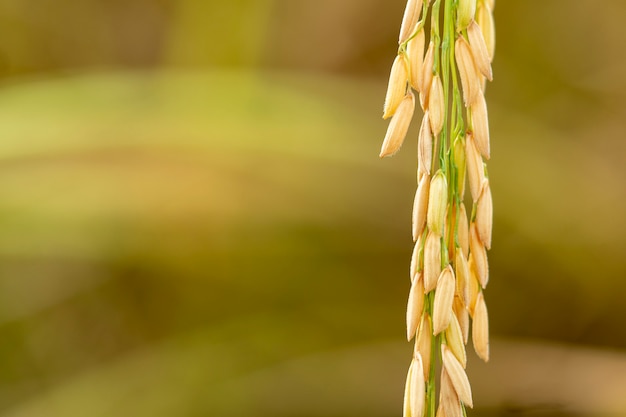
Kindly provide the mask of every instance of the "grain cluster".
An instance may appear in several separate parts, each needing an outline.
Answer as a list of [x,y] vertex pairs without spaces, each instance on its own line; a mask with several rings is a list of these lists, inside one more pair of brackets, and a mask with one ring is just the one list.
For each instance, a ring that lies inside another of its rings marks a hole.
[[[493,16],[494,0],[408,0],[401,25],[398,53],[393,62],[382,117],[391,119],[380,153],[381,157],[394,155],[403,144],[416,112],[422,116],[417,136],[417,185],[412,214],[412,233],[414,245],[410,266],[410,287],[406,317],[408,341],[414,340],[414,351],[406,382],[404,408],[404,417],[460,417],[466,415],[465,407],[473,407],[471,386],[466,373],[467,360],[466,347],[471,336],[473,347],[478,356],[485,361],[489,361],[489,329],[485,293],[489,278],[487,251],[491,249],[493,206],[489,177],[486,164],[491,155],[489,127],[485,90],[486,82],[492,80],[492,63],[495,47],[495,34]],[[415,112],[418,102],[422,111]],[[465,193],[467,183],[470,193]]]

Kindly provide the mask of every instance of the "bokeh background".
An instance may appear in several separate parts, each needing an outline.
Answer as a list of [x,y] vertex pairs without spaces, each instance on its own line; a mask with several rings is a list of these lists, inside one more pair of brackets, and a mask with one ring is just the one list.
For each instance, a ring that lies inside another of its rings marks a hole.
[[[398,156],[381,161],[376,157],[387,125],[379,118],[405,2],[382,0],[0,0],[0,417],[364,417],[400,416],[404,380],[412,346],[403,340],[411,242],[408,226],[415,184],[416,126]],[[497,1],[495,80],[487,89],[493,143],[490,169],[495,205],[494,249],[490,252],[491,282],[486,294],[493,334],[491,363],[483,365],[472,356],[468,369],[473,385],[477,416],[626,416],[626,141],[626,3],[620,0]]]

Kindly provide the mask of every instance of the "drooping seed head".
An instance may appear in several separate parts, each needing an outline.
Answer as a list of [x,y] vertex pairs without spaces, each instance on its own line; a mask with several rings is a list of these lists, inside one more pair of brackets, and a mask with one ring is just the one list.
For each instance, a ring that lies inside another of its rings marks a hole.
[[466,160],[467,168],[467,173],[470,190],[473,202],[477,202],[481,192],[484,178],[484,170],[482,158],[477,148],[472,133],[467,133],[465,141]]
[[383,112],[383,119],[386,119],[394,115],[396,111],[406,94],[406,88],[408,80],[408,68],[405,54],[398,54],[395,59],[391,69],[389,82]]
[[429,119],[430,117],[428,109],[424,114],[418,138],[418,164],[420,173],[430,174],[433,160],[433,138]]
[[481,291],[477,298],[474,313],[474,319],[472,332],[472,336],[474,348],[477,354],[483,361],[488,362],[490,352],[489,345],[489,331],[488,314],[486,305],[483,294]]
[[492,196],[489,184],[489,180],[485,179],[483,183],[482,191],[477,203],[476,210],[476,226],[479,238],[483,244],[487,249],[491,249],[493,220],[493,207]]
[[470,108],[475,143],[478,149],[484,158],[488,160],[490,157],[490,141],[488,115],[486,102],[483,94],[479,93],[475,102]]
[[471,51],[478,70],[491,82],[493,77],[492,74],[491,61],[481,29],[475,21],[472,21],[467,28],[467,32]]
[[439,236],[443,236],[446,212],[448,200],[448,189],[446,177],[440,169],[432,179],[429,192],[427,220],[428,227],[431,231]]
[[451,351],[448,346],[442,344],[442,355],[444,367],[459,398],[463,403],[473,409],[473,403],[470,383],[466,374],[461,364]]
[[455,291],[455,280],[453,271],[451,266],[449,264],[441,273],[436,287],[433,310],[433,334],[437,335],[447,328],[451,319],[453,310],[452,309]]
[[457,17],[457,31],[461,31],[468,27],[469,22],[473,19],[476,12],[476,0],[459,0],[458,6]]
[[415,37],[410,40],[407,44],[407,56],[409,61],[410,71],[410,81],[412,88],[419,92],[420,90],[422,73],[422,69],[424,61],[425,43],[425,33],[422,27],[417,33]]
[[434,136],[438,136],[443,127],[445,116],[445,101],[442,82],[438,74],[433,77],[430,88],[429,101],[428,107],[430,114],[431,129]]
[[429,231],[425,244],[424,253],[424,278],[425,292],[428,293],[436,288],[438,279],[442,269],[441,264],[441,238],[436,234],[431,231]]
[[411,35],[414,31],[416,27],[421,13],[423,0],[408,0],[405,10],[402,22],[401,29],[399,37],[399,44],[401,44],[407,40]]
[[412,224],[413,240],[416,241],[423,231],[425,227],[429,201],[430,177],[428,174],[424,174],[420,180],[414,202],[412,217]]

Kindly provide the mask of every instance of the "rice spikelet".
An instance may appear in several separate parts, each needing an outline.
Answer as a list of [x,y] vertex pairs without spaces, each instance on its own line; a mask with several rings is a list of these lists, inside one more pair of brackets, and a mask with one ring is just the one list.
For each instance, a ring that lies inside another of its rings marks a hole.
[[463,36],[459,36],[455,43],[455,58],[460,76],[464,102],[465,106],[468,107],[476,102],[477,96],[481,92],[480,81],[473,57],[472,56],[469,45]]
[[489,328],[487,307],[482,292],[477,297],[474,313],[474,321],[472,331],[472,336],[474,348],[477,354],[483,361],[488,362],[490,353],[489,346]]
[[424,60],[425,44],[425,34],[422,27],[417,33],[407,44],[407,55],[410,65],[410,83],[412,88],[419,92],[421,84],[422,70]]
[[437,335],[446,329],[450,322],[453,313],[452,309],[455,291],[455,280],[453,270],[449,264],[441,273],[436,287],[433,310],[433,334]]
[[435,46],[434,42],[431,41],[427,50],[422,68],[422,74],[420,78],[421,84],[419,89],[420,93],[420,103],[423,109],[426,110],[428,106],[428,99],[433,76]]
[[478,24],[474,21],[472,21],[467,28],[468,37],[471,51],[478,70],[490,81],[492,81],[493,77],[491,65],[491,61],[483,35]]
[[426,223],[426,221],[429,203],[429,194],[431,181],[429,174],[424,174],[420,180],[414,202],[412,220],[412,224],[413,240],[416,241],[423,231]]
[[474,202],[477,202],[478,199],[482,190],[482,186],[484,178],[484,169],[482,159],[476,145],[472,134],[468,133],[466,137],[465,149],[466,153],[467,174],[471,195]]
[[473,404],[471,388],[468,378],[461,364],[451,351],[446,345],[442,345],[442,355],[444,367],[459,398],[463,403],[473,409]]
[[490,60],[492,61],[495,53],[496,38],[495,37],[495,25],[493,17],[492,9],[487,3],[483,3],[479,9],[477,10],[476,21],[481,29],[485,42]]
[[431,231],[429,232],[425,243],[424,254],[424,280],[425,292],[428,293],[436,288],[438,279],[442,269],[441,264],[441,238]]
[[459,0],[458,4],[457,19],[457,31],[461,31],[465,29],[473,18],[476,12],[476,0]]
[[428,200],[427,217],[427,223],[428,227],[431,231],[439,236],[443,236],[444,227],[448,200],[448,187],[446,177],[440,169],[431,180]]
[[442,129],[444,124],[445,114],[445,103],[442,83],[439,76],[435,75],[432,79],[430,90],[430,95],[428,107],[430,114],[431,129],[434,136],[438,136]]
[[424,288],[423,279],[418,279],[412,283],[409,296],[406,315],[407,325],[407,340],[410,341],[415,334],[422,315],[424,304]]
[[482,243],[489,250],[491,247],[493,220],[493,205],[491,192],[488,179],[485,179],[483,183],[482,191],[477,203],[476,210],[476,223],[478,235]]
[[471,107],[472,122],[474,134],[474,140],[477,148],[485,159],[490,159],[490,144],[489,129],[487,109],[486,102],[483,94],[479,93],[475,102]]
[[395,112],[405,96],[408,79],[408,70],[406,60],[404,54],[398,54],[395,59],[392,65],[388,87],[383,110],[383,119],[387,119],[395,114]]
[[408,0],[405,10],[402,23],[401,28],[399,39],[399,44],[400,44],[406,41],[414,31],[418,21],[422,8],[423,0]]
[[425,381],[429,381],[432,352],[432,340],[433,334],[432,325],[432,321],[427,311],[422,315],[422,320],[418,329],[415,347],[415,351],[420,353],[423,362],[424,372],[424,377]]
[[424,114],[418,138],[418,164],[420,173],[430,174],[433,160],[433,138],[429,118],[429,111],[427,110]]
[[410,402],[411,417],[422,417],[424,413],[425,401],[425,382],[423,372],[423,365],[421,355],[418,354],[414,355],[413,362],[413,368],[411,373]]
[[476,224],[472,223],[470,226],[470,257],[473,259],[478,280],[483,288],[486,288],[489,278],[488,262],[486,248],[480,240],[477,229]]

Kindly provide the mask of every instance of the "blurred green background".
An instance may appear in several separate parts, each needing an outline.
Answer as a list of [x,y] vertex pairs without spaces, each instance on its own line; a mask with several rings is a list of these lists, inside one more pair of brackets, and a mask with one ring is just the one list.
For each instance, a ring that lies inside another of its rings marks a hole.
[[[0,416],[7,417],[271,417],[399,417],[411,346],[404,341],[404,309],[409,287],[410,213],[415,186],[416,125],[399,155],[382,161],[376,157],[387,125],[379,118],[405,2],[374,0],[0,0]],[[626,53],[626,4],[622,1],[497,1],[495,82],[487,88],[493,145],[490,172],[495,203],[494,249],[490,252],[491,280],[486,294],[492,326],[492,360],[487,366],[471,358],[469,368],[478,416],[626,416],[626,185]]]

